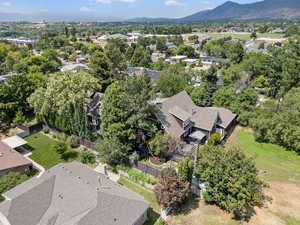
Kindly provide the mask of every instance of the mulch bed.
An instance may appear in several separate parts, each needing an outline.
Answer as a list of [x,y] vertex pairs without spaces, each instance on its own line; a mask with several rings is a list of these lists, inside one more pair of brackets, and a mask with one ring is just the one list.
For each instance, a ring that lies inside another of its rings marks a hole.
[[151,163],[155,164],[156,165],[161,165],[165,163],[161,161],[160,162],[160,158],[156,157],[150,157],[149,159]]

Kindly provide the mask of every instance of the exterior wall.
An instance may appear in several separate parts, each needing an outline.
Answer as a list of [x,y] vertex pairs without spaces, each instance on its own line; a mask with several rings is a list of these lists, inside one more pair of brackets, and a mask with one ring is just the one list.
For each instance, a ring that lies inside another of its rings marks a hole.
[[146,210],[142,216],[137,220],[138,221],[133,224],[134,225],[143,225],[146,221],[148,217],[147,214],[148,210]]
[[20,173],[26,173],[30,171],[32,166],[31,164],[27,165],[26,165],[18,167],[5,170],[0,171],[0,177],[5,175],[11,172]]

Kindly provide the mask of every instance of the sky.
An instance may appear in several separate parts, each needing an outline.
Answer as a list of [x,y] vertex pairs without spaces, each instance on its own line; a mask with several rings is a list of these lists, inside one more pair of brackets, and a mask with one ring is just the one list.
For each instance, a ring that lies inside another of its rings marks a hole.
[[[187,16],[199,11],[213,8],[227,1],[225,0],[0,0],[0,20],[36,20],[59,21],[66,21],[70,20],[79,21],[90,20],[94,21],[109,20],[120,20],[139,17],[162,17],[175,18]],[[233,0],[238,3],[251,3],[259,0]]]

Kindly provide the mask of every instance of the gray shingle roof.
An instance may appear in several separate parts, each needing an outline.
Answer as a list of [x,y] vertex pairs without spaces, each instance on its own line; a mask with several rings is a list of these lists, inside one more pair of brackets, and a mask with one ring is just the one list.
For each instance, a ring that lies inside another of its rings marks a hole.
[[95,225],[132,225],[144,214],[149,207],[149,204],[142,197],[118,184],[111,181],[103,175],[96,172],[82,164],[77,162],[65,164],[60,164],[54,167],[49,170],[39,178],[33,178],[4,194],[12,201],[6,201],[0,205],[0,210],[8,219],[12,225]]
[[224,128],[227,128],[231,123],[237,116],[237,115],[233,113],[229,110],[225,108],[219,107],[209,107],[210,110],[217,111],[219,115],[219,117],[221,121],[217,123],[219,124],[218,125]]
[[171,108],[168,112],[176,117],[182,121],[185,121],[191,118],[191,114],[190,114],[184,110],[179,107],[175,105],[175,106]]
[[[160,110],[157,115],[167,132],[171,134],[175,137],[180,138],[185,131],[182,125],[182,121],[185,121],[186,119],[190,119],[195,127],[209,132],[213,130],[216,123],[226,129],[235,118],[237,116],[230,111],[224,108],[208,107],[199,107],[195,105],[189,95],[184,91],[174,96],[167,99],[160,103]],[[222,122],[219,124],[219,120]]]

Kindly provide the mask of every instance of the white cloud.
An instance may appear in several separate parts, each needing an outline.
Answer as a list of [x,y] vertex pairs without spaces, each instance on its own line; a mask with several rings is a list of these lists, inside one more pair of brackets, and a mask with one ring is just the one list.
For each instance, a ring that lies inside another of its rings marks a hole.
[[132,3],[139,1],[137,0],[96,0],[97,3],[108,3],[117,2]]
[[165,5],[170,6],[182,6],[185,4],[180,2],[179,2],[176,0],[166,0],[165,3]]
[[82,12],[87,12],[91,11],[91,9],[87,7],[84,6],[79,9],[81,13]]
[[43,9],[39,10],[41,13],[48,13],[50,11],[47,9]]
[[1,2],[0,5],[1,6],[7,7],[11,7],[12,5],[12,3],[7,1],[5,2]]

